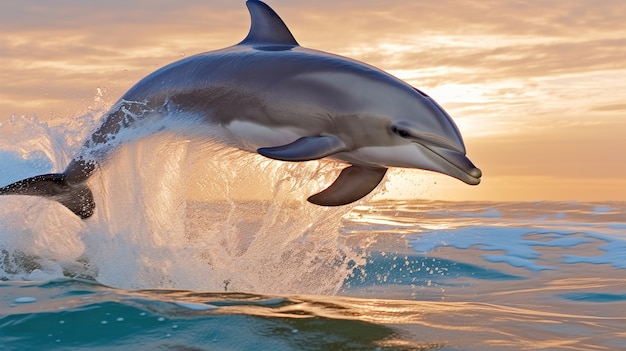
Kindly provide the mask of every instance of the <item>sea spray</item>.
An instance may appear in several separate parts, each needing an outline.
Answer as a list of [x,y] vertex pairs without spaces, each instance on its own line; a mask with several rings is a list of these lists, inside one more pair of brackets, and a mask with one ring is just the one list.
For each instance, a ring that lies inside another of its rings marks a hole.
[[[169,133],[162,132],[149,136],[138,132],[139,140],[128,139],[88,182],[97,201],[94,218],[82,221],[58,204],[45,199],[14,196],[0,199],[0,225],[2,257],[0,275],[6,278],[33,279],[41,274],[90,277],[102,283],[122,288],[179,288],[224,291],[245,291],[263,293],[336,293],[350,272],[349,267],[361,260],[361,248],[350,248],[338,232],[342,217],[352,206],[326,208],[306,203],[306,197],[320,190],[336,177],[341,167],[333,162],[290,163],[271,160],[210,141],[210,134],[221,131],[199,128],[192,119],[187,124],[178,117],[159,121]],[[73,130],[64,131],[60,128],[41,128],[24,137],[70,141],[68,145],[48,144],[49,150],[41,150],[47,155],[77,150],[75,139],[64,136],[84,133]],[[68,157],[49,158],[52,170],[64,169]],[[15,153],[10,143],[0,142],[0,153]]]
[[[209,290],[232,290],[271,293],[330,293],[338,291],[348,273],[349,260],[358,260],[358,256],[342,242],[338,228],[348,208],[325,208],[307,204],[306,197],[337,176],[338,168],[331,163],[287,163],[268,160],[263,157],[202,140],[179,140],[179,135],[162,134],[126,145],[94,178],[93,188],[104,189],[96,197],[103,209],[94,217],[95,227],[83,239],[95,250],[87,255],[98,268],[97,280],[108,285],[134,288],[145,287],[172,287]],[[237,187],[244,184],[250,189],[259,188],[255,193],[238,191]],[[186,194],[187,189],[194,187],[205,194]]]
[[[78,235],[85,228],[83,223],[64,208],[51,200],[27,196],[4,196],[0,201],[0,279],[23,279],[38,280],[51,279],[67,273],[67,268],[76,267],[84,248]],[[4,123],[0,124],[0,184],[4,185],[33,175],[61,171],[69,161],[72,153],[78,150],[77,141],[87,132],[64,127],[75,127],[79,125],[87,130],[93,121],[93,116],[88,114],[68,121],[66,126],[52,126],[47,123],[39,121],[37,117],[12,116]]]

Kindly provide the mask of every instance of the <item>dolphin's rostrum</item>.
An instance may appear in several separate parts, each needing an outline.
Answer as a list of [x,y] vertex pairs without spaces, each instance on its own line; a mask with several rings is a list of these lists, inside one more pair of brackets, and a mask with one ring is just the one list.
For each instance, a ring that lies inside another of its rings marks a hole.
[[0,194],[36,195],[55,199],[83,219],[93,215],[95,206],[92,194],[86,183],[98,164],[111,155],[121,141],[116,137],[123,129],[144,127],[153,118],[170,113],[194,116],[209,125],[223,128],[223,136],[210,135],[241,149],[258,153],[269,158],[286,161],[304,161],[330,157],[350,164],[329,188],[307,199],[312,203],[324,206],[343,205],[358,200],[372,191],[383,178],[388,167],[420,168],[446,174],[473,185],[480,183],[481,172],[466,156],[465,147],[457,127],[447,113],[429,96],[381,70],[357,61],[323,52],[301,47],[278,15],[266,4],[257,0],[247,0],[252,25],[247,37],[237,45],[220,50],[195,55],[170,64],[143,78],[120,99],[103,118],[102,124],[85,143],[83,148],[63,173],[34,176],[0,188]]

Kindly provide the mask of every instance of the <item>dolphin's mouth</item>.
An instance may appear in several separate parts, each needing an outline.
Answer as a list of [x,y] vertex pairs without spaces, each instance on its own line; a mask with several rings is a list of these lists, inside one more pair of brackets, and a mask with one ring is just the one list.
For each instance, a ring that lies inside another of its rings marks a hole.
[[405,139],[409,140],[413,143],[429,151],[430,159],[434,164],[428,169],[449,175],[458,179],[470,185],[475,185],[479,184],[482,173],[465,155],[465,149],[459,134],[458,136],[459,140],[455,142],[451,139],[428,133],[422,132],[413,128],[404,121],[395,122],[390,125],[390,131]]
[[450,149],[432,145],[428,145],[421,143],[417,143],[419,144],[438,156],[450,165],[454,167],[454,169],[448,169],[450,175],[470,185],[477,185],[481,182],[482,171],[473,164],[463,153]]

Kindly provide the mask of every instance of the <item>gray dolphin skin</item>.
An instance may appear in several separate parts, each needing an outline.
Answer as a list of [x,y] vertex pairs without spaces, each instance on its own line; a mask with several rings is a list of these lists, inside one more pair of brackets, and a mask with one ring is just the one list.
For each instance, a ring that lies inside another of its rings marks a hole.
[[482,173],[466,156],[466,151],[460,132],[450,117],[432,98],[395,77],[369,65],[344,57],[301,47],[278,15],[266,4],[257,0],[248,0],[247,4],[251,17],[250,31],[243,41],[232,47],[191,56],[163,67],[139,81],[103,116],[101,125],[91,136],[63,173],[40,175],[13,183],[0,189],[0,195],[30,195],[46,197],[58,201],[83,219],[92,216],[95,208],[93,196],[86,182],[100,164],[112,154],[120,143],[116,138],[121,131],[131,128],[146,128],[154,118],[170,114],[200,118],[203,123],[222,132],[209,137],[247,151],[256,152],[268,158],[285,161],[307,161],[328,157],[350,164],[328,188],[308,198],[311,203],[324,206],[338,206],[354,202],[371,192],[383,178],[388,167],[418,168],[443,173],[472,185],[479,184]]

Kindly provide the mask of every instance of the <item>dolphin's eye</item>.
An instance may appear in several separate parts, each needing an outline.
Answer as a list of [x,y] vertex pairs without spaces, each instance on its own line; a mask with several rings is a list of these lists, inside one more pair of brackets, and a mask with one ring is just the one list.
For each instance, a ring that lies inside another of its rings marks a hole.
[[398,135],[403,138],[407,138],[411,137],[410,133],[407,131],[403,129],[399,128],[395,126],[393,126],[392,125],[391,130],[393,133]]

